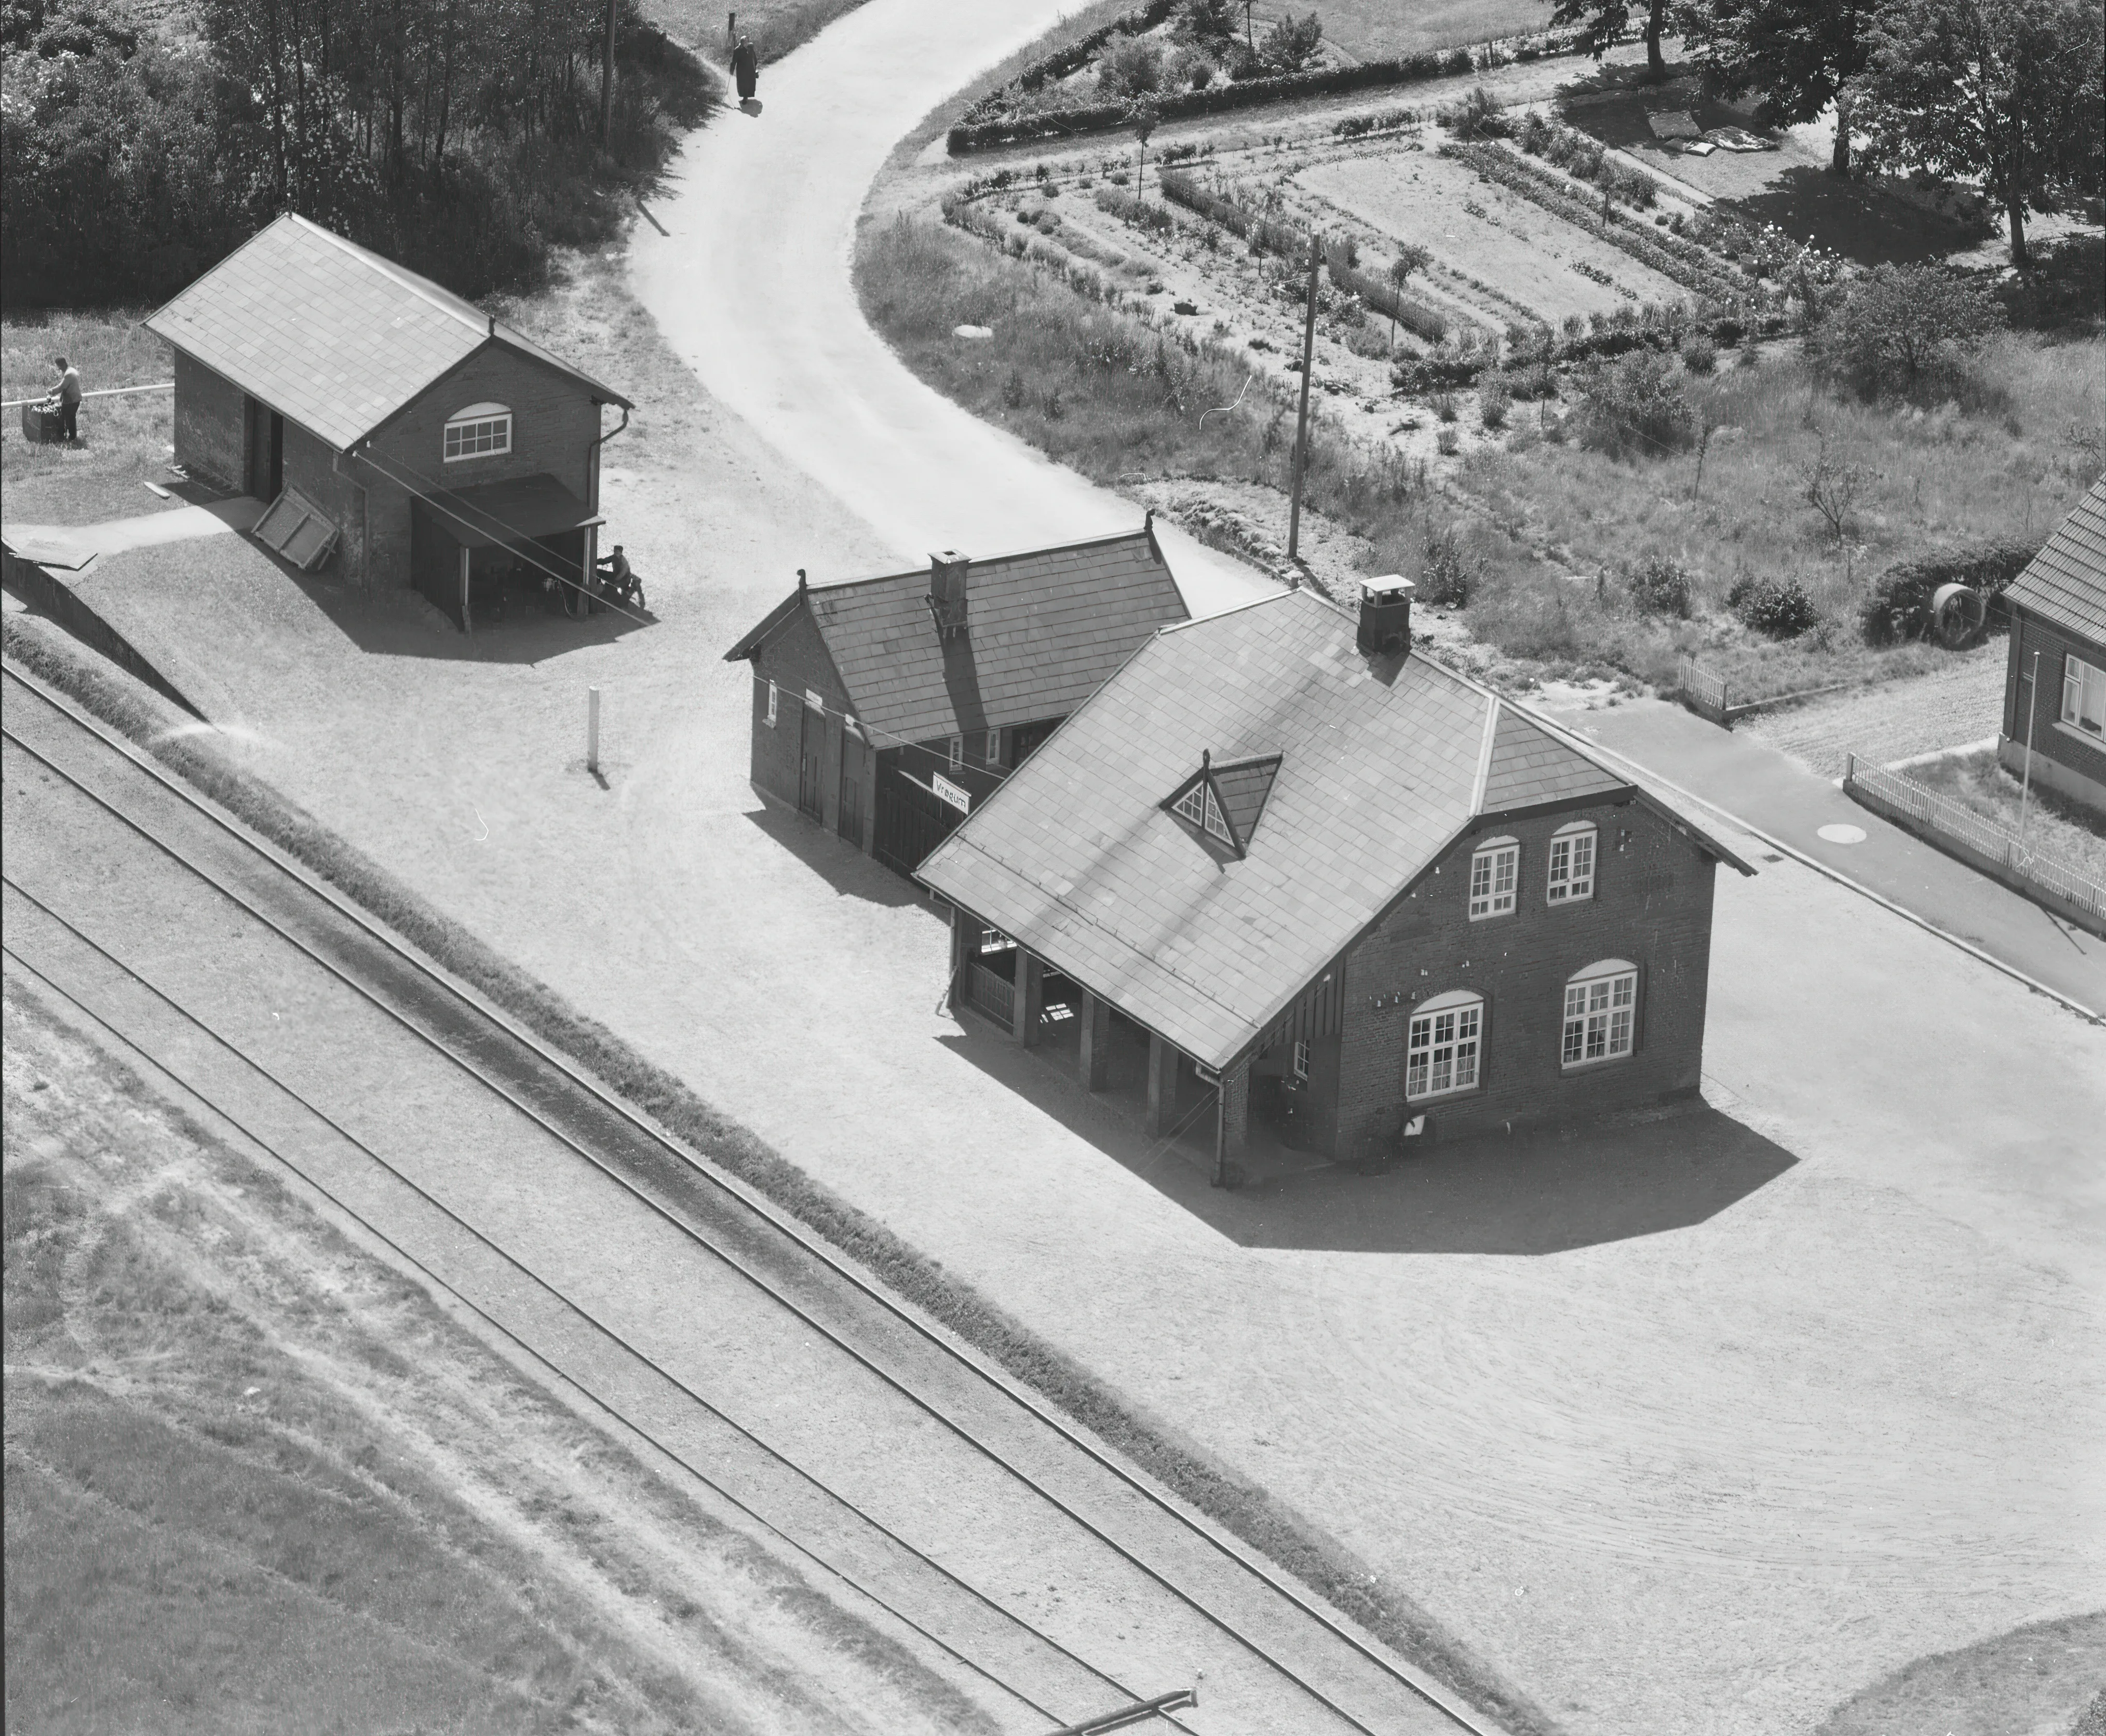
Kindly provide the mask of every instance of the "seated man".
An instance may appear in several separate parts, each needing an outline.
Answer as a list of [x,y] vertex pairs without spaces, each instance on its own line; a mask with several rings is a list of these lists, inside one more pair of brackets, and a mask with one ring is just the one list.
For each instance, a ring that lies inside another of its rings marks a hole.
[[616,544],[611,555],[598,560],[597,568],[603,593],[622,601],[634,600],[639,606],[643,605],[643,588],[625,554],[623,545]]

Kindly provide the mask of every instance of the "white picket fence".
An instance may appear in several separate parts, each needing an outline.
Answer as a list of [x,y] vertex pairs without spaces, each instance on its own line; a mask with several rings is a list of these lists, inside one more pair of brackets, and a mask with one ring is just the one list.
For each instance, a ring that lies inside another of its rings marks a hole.
[[2037,851],[1983,816],[1898,773],[1869,764],[1853,754],[1849,756],[1844,783],[1846,790],[1866,807],[1898,821],[1930,829],[1953,839],[2057,900],[2087,913],[2095,920],[2106,919],[2106,885]]

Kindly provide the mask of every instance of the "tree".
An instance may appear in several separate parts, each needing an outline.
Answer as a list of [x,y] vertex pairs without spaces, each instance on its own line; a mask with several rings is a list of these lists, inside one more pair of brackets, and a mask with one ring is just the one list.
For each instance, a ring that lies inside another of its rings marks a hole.
[[1824,318],[1812,342],[1823,365],[1866,393],[1913,393],[1970,354],[2001,322],[2002,311],[1987,289],[1977,280],[1935,266],[1882,264],[1856,281]]
[[1145,198],[1145,145],[1159,121],[1159,113],[1154,103],[1144,98],[1133,107],[1128,116],[1128,122],[1136,137],[1138,147],[1137,177],[1136,195],[1137,199]]
[[1940,177],[1978,180],[2007,216],[2012,264],[2029,266],[2024,223],[2028,212],[2054,208],[2072,195],[2097,192],[2102,168],[2102,34],[2106,25],[2099,0],[1884,0],[1872,23],[1857,123],[1867,138],[1863,159],[1873,166],[1920,168]]
[[1730,100],[1753,90],[1762,93],[1759,113],[1769,123],[1803,124],[1816,119],[1831,102],[1835,105],[1837,129],[1830,171],[1841,177],[1849,173],[1853,112],[1868,53],[1868,31],[1877,0],[1693,0],[1680,16],[1685,47],[1702,56],[1706,91]]
[[1322,21],[1314,11],[1297,21],[1291,13],[1286,14],[1270,30],[1256,51],[1266,73],[1275,75],[1297,73],[1304,69],[1315,57],[1321,43]]
[[[1599,61],[1622,34],[1629,28],[1633,8],[1631,0],[1554,0],[1551,24],[1555,29],[1578,26],[1580,47]],[[1647,48],[1647,77],[1656,83],[1665,78],[1665,65],[1661,44],[1667,23],[1668,0],[1637,0],[1646,14],[1642,35]]]
[[[1410,277],[1431,263],[1432,256],[1427,249],[1415,244],[1404,244],[1388,266],[1385,275],[1400,297]],[[1394,346],[1398,314],[1397,304],[1393,301],[1391,340]]]

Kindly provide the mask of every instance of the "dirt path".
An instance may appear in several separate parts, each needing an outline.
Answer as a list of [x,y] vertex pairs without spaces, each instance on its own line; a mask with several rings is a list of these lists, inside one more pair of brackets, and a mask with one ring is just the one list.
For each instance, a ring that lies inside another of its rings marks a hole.
[[[952,90],[1043,32],[1066,9],[1047,0],[872,0],[767,72],[756,115],[732,110],[691,137],[671,172],[672,196],[652,207],[659,225],[639,228],[631,248],[631,283],[672,345],[715,397],[875,529],[904,564],[949,546],[980,555],[1131,528],[1140,509],[975,419],[915,378],[863,323],[849,278],[850,243],[865,196],[894,144]],[[1203,615],[1269,593],[1270,580],[1165,526],[1168,557],[1193,612]]]

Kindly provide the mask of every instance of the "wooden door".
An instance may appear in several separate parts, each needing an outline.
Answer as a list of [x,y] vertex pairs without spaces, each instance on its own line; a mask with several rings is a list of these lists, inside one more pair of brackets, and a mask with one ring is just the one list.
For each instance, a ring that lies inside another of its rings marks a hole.
[[813,821],[823,821],[823,764],[825,754],[826,725],[824,714],[814,710],[808,705],[800,705],[800,757],[799,803],[800,811]]
[[845,736],[842,749],[837,826],[838,834],[860,850],[863,835],[863,763],[865,755],[858,744]]

